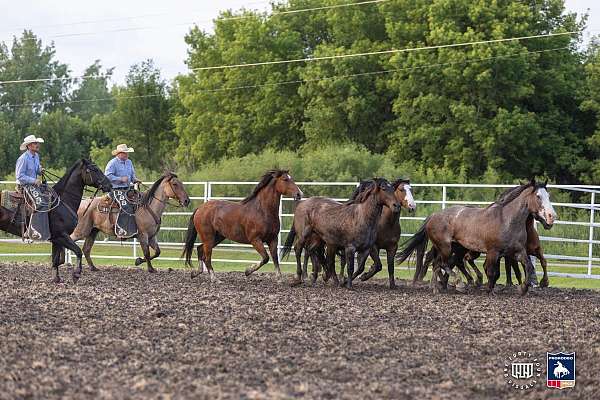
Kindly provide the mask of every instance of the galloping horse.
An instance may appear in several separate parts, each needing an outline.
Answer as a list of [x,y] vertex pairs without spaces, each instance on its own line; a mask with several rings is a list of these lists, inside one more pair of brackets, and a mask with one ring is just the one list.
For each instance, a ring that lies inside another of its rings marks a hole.
[[[181,206],[188,207],[190,199],[182,183],[174,173],[166,172],[153,184],[151,188],[142,194],[140,205],[136,211],[135,216],[138,232],[135,236],[139,241],[145,258],[136,258],[135,265],[139,265],[146,261],[148,272],[155,272],[150,260],[158,257],[161,251],[156,237],[160,228],[162,215],[170,199],[177,199]],[[109,207],[108,212],[100,212],[100,206],[103,198],[94,198],[83,201],[78,209],[79,222],[71,237],[75,241],[85,238],[83,253],[92,272],[97,270],[91,258],[91,251],[97,236],[100,231],[108,235],[113,235],[117,216]],[[154,255],[150,257],[150,247],[155,251]]]
[[212,265],[212,249],[224,240],[229,239],[240,243],[251,244],[262,257],[260,262],[246,269],[247,276],[258,270],[270,260],[263,243],[267,243],[280,280],[282,277],[277,252],[278,236],[280,228],[279,213],[280,200],[282,195],[290,196],[299,201],[303,194],[290,175],[287,170],[270,170],[265,173],[258,184],[250,195],[240,202],[235,202],[220,200],[212,200],[205,203],[196,209],[189,221],[185,247],[182,255],[186,260],[186,265],[191,266],[191,258],[196,238],[199,233],[202,243],[197,248],[199,266],[202,270],[202,262],[207,267],[212,281],[217,281]]
[[293,243],[296,250],[297,272],[296,282],[302,281],[301,251],[307,240],[314,234],[318,235],[327,246],[327,269],[335,275],[335,253],[338,248],[344,249],[348,273],[347,287],[352,289],[352,279],[354,275],[354,254],[358,252],[358,267],[364,269],[364,264],[377,236],[377,225],[384,206],[389,208],[396,212],[400,211],[400,205],[394,195],[394,189],[388,181],[382,178],[378,178],[365,183],[367,188],[358,194],[353,200],[343,204],[321,197],[314,197],[302,202],[297,206],[293,224],[282,253],[284,256],[290,253]]
[[456,276],[451,267],[455,261],[450,259],[452,255],[452,243],[456,242],[468,250],[487,254],[484,267],[488,280],[488,293],[492,290],[500,275],[498,259],[505,256],[516,259],[525,265],[527,279],[521,286],[521,294],[525,294],[534,281],[534,269],[526,250],[527,236],[525,224],[531,214],[540,221],[546,230],[551,228],[557,216],[551,203],[545,184],[537,184],[534,180],[513,190],[500,200],[485,208],[465,207],[452,207],[429,216],[418,232],[403,245],[403,249],[397,258],[400,262],[404,261],[416,250],[422,256],[430,239],[439,256],[440,264],[434,264],[434,292],[439,290],[437,279],[441,267],[447,274]]
[[[106,192],[111,190],[110,182],[98,167],[90,161],[82,159],[75,163],[53,187],[60,199],[58,205],[49,212],[50,241],[52,245],[52,267],[55,271],[54,283],[58,283],[62,281],[59,274],[59,267],[64,261],[64,252],[65,248],[74,252],[77,258],[78,264],[72,274],[73,281],[77,282],[82,272],[82,251],[69,236],[77,226],[78,219],[76,211],[81,202],[85,185],[93,186]],[[1,229],[21,237],[21,228],[16,224],[11,222],[0,227]]]

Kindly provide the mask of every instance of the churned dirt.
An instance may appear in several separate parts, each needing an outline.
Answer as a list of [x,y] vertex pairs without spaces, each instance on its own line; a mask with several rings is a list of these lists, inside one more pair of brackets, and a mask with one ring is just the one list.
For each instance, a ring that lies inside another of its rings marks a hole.
[[[143,398],[258,399],[262,398],[367,399],[397,398],[440,399],[519,398],[535,399],[556,397],[589,399],[600,398],[600,292],[585,290],[539,289],[522,298],[512,289],[489,296],[475,289],[466,294],[432,294],[427,287],[412,287],[401,281],[399,290],[389,291],[385,281],[357,282],[353,291],[323,285],[291,288],[287,282],[278,282],[273,273],[258,274],[247,278],[241,273],[220,273],[220,283],[211,285],[205,275],[191,282],[188,272],[162,270],[152,275],[140,269],[104,268],[95,274],[86,270],[79,283],[51,284],[51,272],[48,266],[0,263],[0,398]],[[543,376],[537,387],[523,392],[511,389],[502,376],[505,358],[517,351],[528,351],[543,361]],[[545,388],[545,351],[576,351],[577,387],[561,391]]]

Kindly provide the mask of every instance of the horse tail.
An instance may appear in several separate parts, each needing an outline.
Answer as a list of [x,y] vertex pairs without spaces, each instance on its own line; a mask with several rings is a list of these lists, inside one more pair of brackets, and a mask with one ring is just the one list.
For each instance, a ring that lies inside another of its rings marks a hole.
[[188,227],[186,235],[184,249],[182,253],[181,258],[185,257],[185,264],[190,267],[192,267],[191,260],[192,255],[194,246],[197,236],[197,232],[195,227],[194,220],[195,214],[198,209],[196,209],[190,218],[188,223]]
[[288,257],[291,251],[296,236],[296,232],[294,226],[292,226],[290,231],[287,236],[286,241],[281,251],[280,255],[280,259],[283,260],[283,259]]
[[401,251],[397,254],[396,259],[397,263],[402,263],[412,255],[416,249],[417,253],[417,263],[416,270],[419,271],[423,268],[423,256],[428,243],[428,238],[426,228],[426,226],[430,218],[428,217],[418,231],[410,238],[401,245]]

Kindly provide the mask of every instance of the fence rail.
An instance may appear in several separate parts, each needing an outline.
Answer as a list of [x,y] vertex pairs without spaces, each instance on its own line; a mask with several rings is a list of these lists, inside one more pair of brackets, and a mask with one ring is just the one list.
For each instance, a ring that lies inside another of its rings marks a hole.
[[[569,229],[586,229],[585,238],[567,236],[567,232],[559,236],[541,234],[539,239],[552,249],[546,256],[552,266],[561,269],[570,270],[566,272],[551,272],[552,275],[559,276],[600,279],[600,275],[592,273],[595,268],[600,268],[600,247],[595,249],[594,246],[600,246],[600,224],[594,214],[600,209],[600,204],[596,204],[596,193],[600,192],[600,186],[590,185],[547,185],[551,192],[576,192],[576,196],[585,202],[555,202],[553,206],[569,218],[556,221],[556,225]],[[412,185],[417,205],[425,206],[429,212],[455,205],[488,205],[493,198],[474,200],[464,199],[463,192],[469,190],[480,195],[487,190],[502,190],[515,186],[508,184],[456,184],[452,183],[420,184],[416,183]],[[248,192],[248,186],[256,185],[256,182],[212,181],[184,182],[190,192],[202,188],[202,194],[196,193],[189,198],[197,204],[211,200],[239,200],[243,198],[238,195],[216,195],[229,187],[244,188],[244,192]],[[290,208],[291,198],[281,198],[279,218],[282,228],[279,235],[278,244],[280,249],[285,234],[289,232],[293,213],[284,211]],[[357,185],[357,182],[297,182],[298,186],[318,188],[318,190],[348,188],[348,196]],[[127,244],[131,249],[131,256],[111,256],[94,254],[95,258],[111,260],[117,259],[130,260],[137,258],[137,240],[132,240]],[[402,215],[403,229],[402,237],[409,237],[413,233],[404,226],[424,221],[425,216]],[[553,253],[560,249],[559,245],[587,246],[584,253],[572,254]],[[0,253],[0,257],[48,257],[48,253],[23,252],[25,253]],[[178,226],[163,225],[160,232],[183,232],[188,229],[185,223]],[[231,243],[223,243],[219,247],[251,252],[251,246]],[[257,260],[246,259],[216,258],[212,261],[227,263],[252,263]],[[419,197],[419,189],[439,191],[441,195],[428,199]],[[174,217],[184,217],[193,215],[191,211],[168,211],[163,215]],[[159,245],[178,247],[184,246],[182,242],[164,241]],[[14,243],[19,239],[0,238],[0,243]],[[0,181],[0,187],[9,187],[15,184],[11,181]],[[449,194],[450,190],[461,193],[450,198]],[[105,241],[104,244],[122,244],[122,242]],[[342,202],[345,198],[337,196],[331,196]],[[164,260],[177,260],[177,258],[160,257]],[[283,260],[282,264],[295,264]],[[581,269],[583,273],[571,271]]]

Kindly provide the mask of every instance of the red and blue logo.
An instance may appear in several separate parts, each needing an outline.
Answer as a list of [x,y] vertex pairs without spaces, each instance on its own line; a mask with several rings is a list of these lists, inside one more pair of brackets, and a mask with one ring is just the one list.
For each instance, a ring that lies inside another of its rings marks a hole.
[[547,353],[547,386],[550,388],[559,388],[557,389],[571,388],[575,386],[576,373],[575,366],[575,352],[569,353],[560,352],[558,353]]

